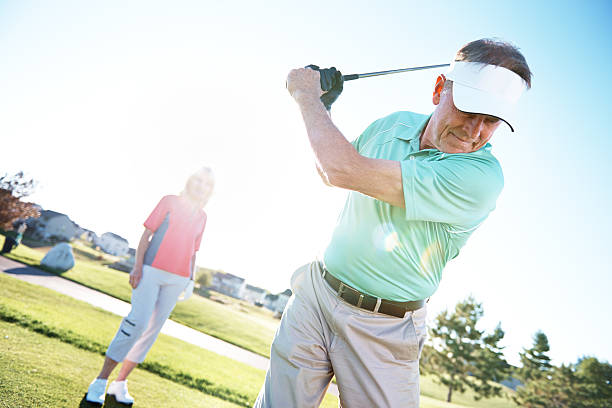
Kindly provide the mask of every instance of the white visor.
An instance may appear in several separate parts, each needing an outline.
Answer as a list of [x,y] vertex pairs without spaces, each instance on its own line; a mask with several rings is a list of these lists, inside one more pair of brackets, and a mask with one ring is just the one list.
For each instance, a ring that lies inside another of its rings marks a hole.
[[508,69],[498,66],[475,62],[453,61],[445,77],[452,81],[453,101],[458,110],[468,113],[484,114],[496,117],[502,120],[509,126],[511,131],[515,132],[512,125],[514,118],[516,104],[521,95],[527,88],[527,84],[519,75]]

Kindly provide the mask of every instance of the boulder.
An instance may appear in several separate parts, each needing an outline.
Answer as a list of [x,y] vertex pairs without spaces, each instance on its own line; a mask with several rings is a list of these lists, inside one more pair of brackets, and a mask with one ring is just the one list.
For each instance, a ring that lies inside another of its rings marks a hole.
[[59,271],[64,272],[74,267],[75,263],[74,257],[71,246],[66,243],[60,243],[53,247],[45,256],[41,261],[41,265],[45,266],[52,269]]

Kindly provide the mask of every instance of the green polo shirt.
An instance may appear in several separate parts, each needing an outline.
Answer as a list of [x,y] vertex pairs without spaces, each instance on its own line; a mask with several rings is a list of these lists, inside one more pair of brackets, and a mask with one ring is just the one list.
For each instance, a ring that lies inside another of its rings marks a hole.
[[398,112],[373,122],[353,144],[360,154],[367,157],[400,161],[406,209],[397,207],[354,191],[350,192],[324,256],[326,267],[334,276],[355,288],[376,297],[399,301],[426,299],[434,293],[440,282],[443,268],[449,260],[455,258],[469,237],[495,207],[495,202],[503,187],[503,174],[499,163],[492,154],[490,143],[473,153],[447,154],[434,149],[420,149],[420,135],[430,116],[409,112]]

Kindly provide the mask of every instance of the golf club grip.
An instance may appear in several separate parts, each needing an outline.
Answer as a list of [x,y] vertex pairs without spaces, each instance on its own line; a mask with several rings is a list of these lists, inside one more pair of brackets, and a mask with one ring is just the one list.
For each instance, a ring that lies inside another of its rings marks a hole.
[[343,75],[343,80],[346,81],[354,80],[359,79],[359,74],[350,74],[348,75]]

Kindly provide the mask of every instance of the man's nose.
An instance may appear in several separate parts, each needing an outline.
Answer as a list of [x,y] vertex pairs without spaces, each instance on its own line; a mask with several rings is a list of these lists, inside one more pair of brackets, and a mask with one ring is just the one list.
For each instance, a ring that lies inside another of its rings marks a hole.
[[472,139],[477,139],[481,133],[484,123],[484,117],[481,115],[473,115],[466,121],[464,125],[464,129],[468,135]]

